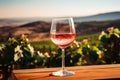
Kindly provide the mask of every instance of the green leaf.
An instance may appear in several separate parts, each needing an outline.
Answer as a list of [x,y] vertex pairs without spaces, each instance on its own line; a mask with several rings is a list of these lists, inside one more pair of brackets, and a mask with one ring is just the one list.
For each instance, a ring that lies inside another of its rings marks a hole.
[[95,62],[96,62],[99,57],[99,56],[96,51],[90,51],[89,53],[89,57],[90,61],[94,63]]

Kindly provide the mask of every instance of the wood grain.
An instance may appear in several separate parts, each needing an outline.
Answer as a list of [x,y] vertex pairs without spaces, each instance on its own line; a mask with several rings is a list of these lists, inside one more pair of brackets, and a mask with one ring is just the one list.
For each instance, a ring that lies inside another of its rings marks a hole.
[[13,71],[15,76],[16,76],[17,80],[91,80],[89,79],[93,80],[96,79],[94,80],[98,79],[99,80],[104,79],[102,80],[107,79],[116,79],[120,80],[120,64],[114,64],[110,65],[102,65],[86,66],[80,66],[70,67],[66,67],[67,70],[74,71],[75,73],[75,74],[71,76],[59,77],[49,75],[51,74],[51,72],[59,70],[61,68],[43,68],[31,69],[15,70]]

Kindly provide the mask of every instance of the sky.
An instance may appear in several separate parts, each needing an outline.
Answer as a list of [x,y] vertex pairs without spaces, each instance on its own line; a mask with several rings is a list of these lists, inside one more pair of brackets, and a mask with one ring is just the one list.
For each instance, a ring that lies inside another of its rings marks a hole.
[[86,16],[93,15],[101,13],[111,12],[116,11],[120,11],[120,0],[0,0],[0,18],[13,18],[17,17],[15,18],[28,17],[56,17],[73,16]]

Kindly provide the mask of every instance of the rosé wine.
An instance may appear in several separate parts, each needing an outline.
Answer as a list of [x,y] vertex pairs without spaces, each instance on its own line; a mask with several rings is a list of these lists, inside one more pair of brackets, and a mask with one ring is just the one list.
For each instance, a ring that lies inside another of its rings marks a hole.
[[60,47],[61,48],[65,48],[69,46],[75,39],[75,34],[73,33],[58,33],[54,34],[56,33],[51,33],[50,35],[51,39],[53,42],[54,43]]

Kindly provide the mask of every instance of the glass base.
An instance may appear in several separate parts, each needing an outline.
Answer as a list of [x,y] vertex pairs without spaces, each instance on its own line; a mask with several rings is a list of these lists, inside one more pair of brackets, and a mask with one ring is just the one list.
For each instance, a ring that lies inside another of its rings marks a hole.
[[65,70],[58,70],[60,71],[52,72],[53,77],[54,76],[69,76],[75,74],[74,72]]

